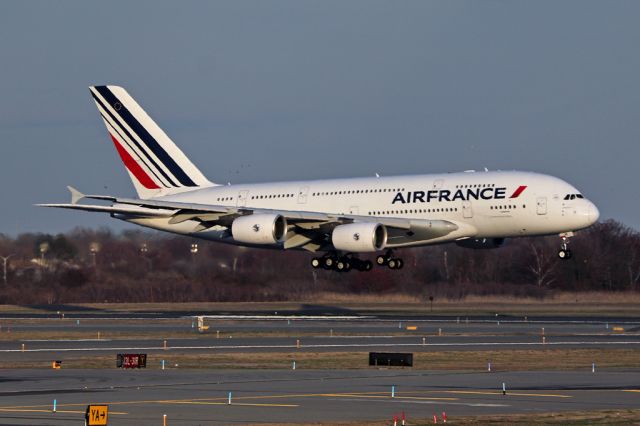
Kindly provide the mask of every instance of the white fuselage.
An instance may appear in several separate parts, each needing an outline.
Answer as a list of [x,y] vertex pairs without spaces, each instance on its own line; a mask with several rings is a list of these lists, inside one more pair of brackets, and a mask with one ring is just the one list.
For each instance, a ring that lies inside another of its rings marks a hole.
[[[383,177],[340,179],[216,186],[157,198],[161,200],[212,205],[320,213],[366,217],[371,221],[375,218],[392,218],[446,220],[456,224],[458,229],[444,237],[407,245],[433,244],[471,238],[499,238],[554,234],[579,230],[592,225],[599,217],[598,209],[573,186],[559,178],[530,172],[506,171],[492,171]],[[135,219],[127,218],[131,222],[161,230],[232,243],[222,226],[194,234],[194,223],[169,224],[168,219],[158,218]]]

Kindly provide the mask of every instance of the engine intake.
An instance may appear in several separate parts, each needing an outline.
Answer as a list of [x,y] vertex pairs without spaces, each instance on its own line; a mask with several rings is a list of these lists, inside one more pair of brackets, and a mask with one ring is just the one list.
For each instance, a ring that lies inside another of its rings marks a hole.
[[333,245],[336,249],[351,252],[375,252],[381,250],[385,247],[387,240],[387,231],[384,225],[377,223],[359,222],[344,225],[340,225],[334,228],[332,235],[332,241]]
[[285,217],[277,214],[251,214],[253,215],[242,216],[237,218],[233,221],[231,229],[233,238],[235,241],[251,244],[275,244],[285,240],[287,232],[287,222]]

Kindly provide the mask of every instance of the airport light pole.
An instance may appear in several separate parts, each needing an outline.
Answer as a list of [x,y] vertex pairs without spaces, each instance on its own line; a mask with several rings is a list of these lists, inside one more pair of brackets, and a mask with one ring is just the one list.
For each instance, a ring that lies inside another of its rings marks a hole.
[[0,256],[3,262],[3,280],[5,287],[7,284],[7,266],[9,258],[13,257],[14,255],[15,254],[11,254],[7,256]]
[[151,272],[152,268],[152,260],[147,257],[147,255],[149,251],[148,245],[145,243],[143,243],[140,249],[140,253],[147,263],[148,268],[148,272]]
[[96,242],[92,242],[90,245],[90,251],[92,258],[92,264],[94,269],[96,269],[97,265],[96,257],[98,252],[100,251],[100,244]]
[[45,256],[46,254],[49,250],[50,246],[48,242],[44,242],[39,245],[39,249],[41,256],[41,267],[44,268],[45,264]]

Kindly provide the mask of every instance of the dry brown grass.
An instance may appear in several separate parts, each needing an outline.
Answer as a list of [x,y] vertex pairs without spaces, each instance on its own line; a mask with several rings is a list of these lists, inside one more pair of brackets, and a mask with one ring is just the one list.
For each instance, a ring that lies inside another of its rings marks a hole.
[[[640,410],[601,410],[599,411],[569,412],[561,413],[545,413],[510,415],[488,415],[484,416],[448,417],[447,424],[456,425],[518,425],[583,425],[587,424],[610,425],[635,425],[640,423]],[[386,420],[374,421],[333,422],[289,423],[289,426],[389,426],[391,418]],[[421,419],[414,419],[408,418],[407,425],[413,426],[425,426],[433,424],[433,418]],[[277,426],[272,423],[260,423],[261,426]]]
[[[590,371],[592,362],[596,363],[598,370],[605,369],[640,368],[640,358],[635,350],[629,349],[541,349],[537,350],[474,351],[445,351],[421,353],[414,353],[414,369],[421,370],[486,371],[488,360],[492,362],[492,371],[582,370]],[[149,353],[147,358],[148,368],[160,368],[161,360],[165,359],[167,368],[177,368],[226,369],[290,369],[294,359],[299,369],[371,369],[368,365],[368,352],[307,352],[295,350],[284,352],[250,353],[180,353],[169,350]],[[64,356],[63,368],[115,368],[115,355]],[[0,361],[0,368],[50,368],[50,362],[34,361]]]

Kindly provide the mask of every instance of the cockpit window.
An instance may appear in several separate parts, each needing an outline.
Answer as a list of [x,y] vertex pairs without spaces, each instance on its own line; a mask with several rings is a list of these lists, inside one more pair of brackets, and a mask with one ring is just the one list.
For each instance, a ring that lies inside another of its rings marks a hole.
[[577,198],[582,199],[584,198],[583,195],[578,193],[579,194],[567,194],[564,198],[564,200],[573,200]]

